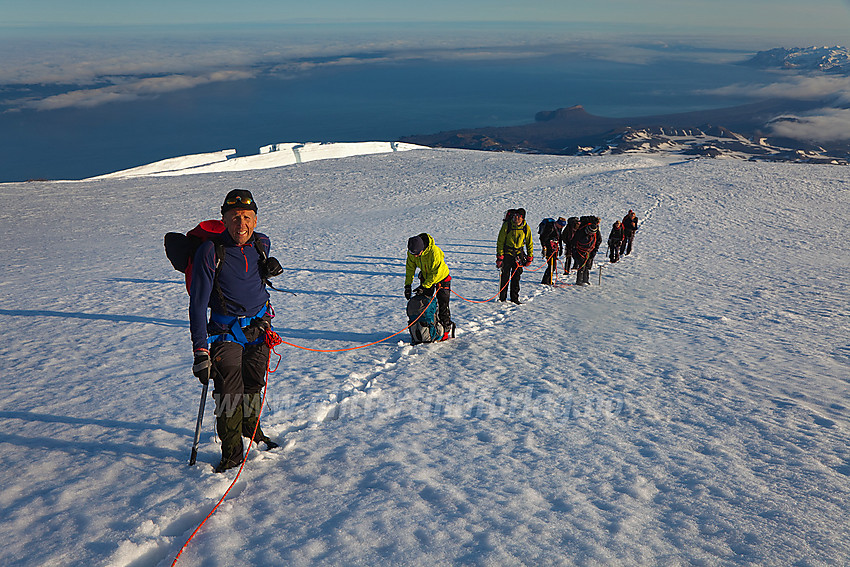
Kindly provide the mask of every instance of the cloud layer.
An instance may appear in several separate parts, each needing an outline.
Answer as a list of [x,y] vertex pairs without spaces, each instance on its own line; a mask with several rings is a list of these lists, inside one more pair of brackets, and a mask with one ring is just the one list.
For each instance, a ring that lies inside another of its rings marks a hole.
[[[182,33],[149,31],[126,34],[45,36],[20,39],[0,38],[0,94],[7,84],[5,96],[0,105],[9,110],[50,110],[127,101],[216,82],[249,79],[263,74],[292,75],[320,68],[424,60],[439,61],[531,58],[549,55],[590,57],[641,64],[660,57],[677,57],[688,51],[675,48],[684,38],[671,38],[672,49],[647,42],[646,36],[575,31],[551,27],[493,26],[459,28],[405,27],[286,27],[263,30]],[[729,51],[713,51],[715,57],[730,57]],[[698,57],[703,60],[711,50],[703,50]],[[702,40],[690,36],[691,45]]]
[[71,107],[92,107],[107,103],[134,100],[145,97],[153,97],[159,94],[197,87],[208,83],[241,80],[253,78],[254,74],[246,71],[218,71],[203,75],[172,75],[131,80],[118,84],[99,88],[74,90],[40,99],[25,101],[22,106],[39,110],[53,110]]
[[783,71],[777,74],[782,79],[770,84],[736,84],[711,90],[707,93],[722,96],[743,96],[755,98],[780,98],[798,100],[822,100],[830,104],[826,107],[799,115],[785,115],[775,118],[769,125],[769,132],[774,135],[809,142],[838,142],[850,139],[850,110],[842,108],[850,103],[850,77],[839,75],[822,75],[814,74],[788,75],[789,71]]
[[[708,94],[724,96],[746,96],[756,98],[783,98],[801,100],[816,100],[834,97],[839,102],[850,102],[850,77],[838,75],[789,75],[771,84],[737,84],[710,90]],[[788,74],[787,70],[781,73]]]
[[787,115],[776,118],[770,125],[772,135],[810,142],[835,142],[850,140],[850,109],[827,108],[804,115]]
[[[383,27],[379,29],[343,27],[307,28],[296,26],[264,30],[182,33],[149,31],[125,34],[0,39],[0,105],[8,111],[90,108],[105,104],[132,101],[221,82],[248,80],[264,75],[294,76],[321,68],[381,64],[419,60],[439,61],[531,58],[547,56],[595,58],[641,65],[660,58],[707,62],[743,60],[750,45],[725,42],[723,49],[712,49],[718,38],[626,36],[583,32],[565,33],[564,28],[498,26],[452,29]],[[850,77],[833,75],[802,75],[778,72],[776,81],[768,84],[732,84],[701,93],[724,97],[787,98],[806,100],[830,100],[835,107],[850,105]],[[809,141],[834,141],[850,139],[850,111],[840,108],[826,108],[801,116],[782,116],[770,124],[774,135]]]

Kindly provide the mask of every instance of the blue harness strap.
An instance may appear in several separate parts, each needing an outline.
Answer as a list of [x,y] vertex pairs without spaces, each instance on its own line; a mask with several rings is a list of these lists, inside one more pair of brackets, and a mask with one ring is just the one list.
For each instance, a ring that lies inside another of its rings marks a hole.
[[243,331],[243,327],[247,327],[255,319],[263,317],[268,311],[270,305],[266,302],[256,315],[243,317],[227,316],[211,311],[210,316],[210,321],[221,325],[229,329],[230,332],[209,336],[207,340],[210,345],[217,342],[236,342],[243,346],[249,345],[258,344],[264,341],[264,336],[249,342]]

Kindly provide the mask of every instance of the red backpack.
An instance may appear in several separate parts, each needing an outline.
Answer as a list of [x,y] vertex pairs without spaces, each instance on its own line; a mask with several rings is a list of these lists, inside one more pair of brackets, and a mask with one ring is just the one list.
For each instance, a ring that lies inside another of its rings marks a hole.
[[[167,233],[164,238],[164,244],[167,257],[176,270],[185,274],[187,293],[191,287],[193,258],[199,246],[204,242],[211,239],[215,240],[219,236],[225,232],[226,228],[222,220],[208,220],[200,223],[194,228],[185,234],[173,232]],[[217,248],[216,253],[216,263],[218,264],[220,255]]]

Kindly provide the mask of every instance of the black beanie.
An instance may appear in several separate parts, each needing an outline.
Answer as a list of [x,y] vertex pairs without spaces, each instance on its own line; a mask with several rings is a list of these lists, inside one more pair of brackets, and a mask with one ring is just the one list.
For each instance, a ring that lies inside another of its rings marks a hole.
[[250,191],[242,189],[234,189],[229,192],[225,198],[221,208],[221,214],[223,215],[228,211],[234,209],[253,210],[251,211],[257,212],[258,208],[254,199]]
[[425,247],[425,243],[420,236],[415,236],[408,239],[408,249],[411,254],[417,255],[424,251]]

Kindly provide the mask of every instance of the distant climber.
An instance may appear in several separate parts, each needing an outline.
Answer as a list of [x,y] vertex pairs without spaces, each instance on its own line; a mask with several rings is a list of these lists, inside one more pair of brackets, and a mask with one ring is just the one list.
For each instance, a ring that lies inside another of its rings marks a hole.
[[609,234],[608,241],[609,262],[616,263],[620,257],[620,248],[622,244],[624,236],[623,224],[619,221],[615,221]]
[[571,217],[567,219],[567,224],[562,231],[561,236],[561,242],[564,253],[564,275],[568,275],[570,271],[572,257],[571,253],[572,247],[572,241],[578,229],[581,220],[577,217]]
[[635,234],[638,229],[638,219],[633,210],[630,209],[622,221],[624,233],[624,237],[620,249],[620,255],[629,255],[632,250],[632,245]]
[[580,220],[580,225],[572,241],[572,256],[577,270],[576,285],[590,285],[589,278],[589,274],[592,267],[594,258],[600,245],[601,237],[599,230],[599,218],[595,216],[582,216]]
[[563,229],[566,225],[566,219],[559,217],[559,219],[547,218],[542,220],[538,227],[538,232],[542,250],[547,262],[547,268],[542,280],[541,284],[553,285],[553,276],[556,274],[558,257],[561,255],[562,248],[561,243],[561,234]]
[[522,304],[519,298],[520,286],[520,277],[524,267],[530,265],[533,260],[533,243],[531,230],[525,220],[526,211],[522,208],[510,211],[502,225],[497,239],[496,260],[496,266],[501,269],[499,300],[504,302],[510,291],[510,300],[516,304]]

